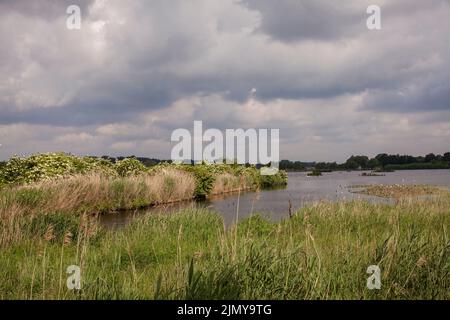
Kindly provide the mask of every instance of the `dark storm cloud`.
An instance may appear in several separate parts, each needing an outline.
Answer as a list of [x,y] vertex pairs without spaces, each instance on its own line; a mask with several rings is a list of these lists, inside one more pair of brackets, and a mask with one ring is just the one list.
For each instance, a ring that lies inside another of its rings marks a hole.
[[450,110],[450,81],[445,82],[436,82],[424,86],[408,88],[404,89],[400,88],[396,91],[379,91],[371,92],[365,102],[364,107],[380,112],[420,112],[441,111]]
[[[255,29],[278,40],[291,42],[299,40],[320,41],[324,45],[342,42],[343,46],[330,46],[326,54],[318,54],[314,61],[314,45],[309,49],[287,45],[283,50],[290,53],[288,57],[295,60],[297,67],[290,67],[291,63],[278,55],[269,41],[253,52],[251,42],[235,50],[231,50],[227,56],[198,62],[215,45],[229,51],[226,43],[218,42],[224,32],[204,31],[209,23],[220,23],[213,18],[196,21],[199,25],[192,25],[192,21],[198,14],[196,10],[188,11],[179,1],[170,6],[161,1],[145,2],[134,2],[118,11],[126,17],[125,26],[113,22],[108,25],[104,36],[107,64],[99,67],[83,63],[83,58],[64,49],[65,36],[76,51],[76,42],[70,40],[73,35],[64,30],[56,29],[50,39],[57,37],[52,42],[54,54],[50,54],[44,38],[28,47],[24,59],[12,58],[11,63],[18,64],[24,69],[32,63],[36,64],[46,71],[39,83],[33,84],[37,91],[36,96],[42,96],[42,92],[61,87],[54,98],[55,106],[51,105],[52,99],[45,103],[50,107],[55,107],[65,92],[72,90],[71,82],[84,82],[82,86],[73,89],[75,97],[69,103],[65,103],[56,114],[66,113],[71,116],[60,121],[66,122],[76,118],[83,122],[88,117],[92,123],[110,120],[112,116],[123,112],[127,118],[131,114],[167,106],[178,99],[195,94],[222,93],[228,99],[243,102],[252,88],[258,88],[258,98],[263,100],[325,98],[348,94],[357,94],[366,90],[376,90],[388,95],[390,89],[405,85],[411,78],[416,76],[415,72],[399,72],[400,64],[407,63],[413,64],[431,52],[436,48],[416,48],[414,53],[407,52],[410,48],[401,46],[389,47],[390,43],[384,43],[379,37],[370,42],[371,35],[365,26],[365,1],[351,2],[282,0],[277,2],[265,0],[244,0],[243,5],[261,14],[260,25]],[[45,19],[50,15],[64,17],[64,7],[71,1],[43,1],[39,7],[34,1],[2,2],[6,12],[20,12],[32,15],[34,20]],[[333,60],[338,59],[347,48],[343,39],[354,40],[362,46],[360,53],[352,54],[333,65]],[[383,12],[393,21],[405,18],[400,6],[389,4]],[[407,5],[402,0],[406,13],[417,13],[422,7],[415,0]],[[250,49],[244,54],[266,60],[266,64],[255,65],[251,58],[243,59],[241,49]],[[177,71],[194,64],[200,65],[185,74]],[[77,3],[87,10],[92,1],[82,1]],[[108,8],[92,14],[100,20]],[[72,65],[73,73],[65,72],[66,67]],[[331,64],[330,68],[321,68],[322,63]],[[301,63],[306,53],[309,63]],[[22,111],[20,118],[27,119],[26,112]],[[29,35],[31,31],[26,29],[21,35]],[[9,38],[9,43],[13,45],[16,38]],[[52,89],[42,88],[47,83]],[[89,117],[82,115],[88,110]],[[372,102],[366,105],[377,106]]]
[[[356,36],[367,32],[366,23],[367,16],[366,11],[369,5],[379,5],[382,9],[382,16],[387,19],[394,18],[404,15],[411,15],[439,7],[445,8],[450,0],[432,0],[428,1],[416,0],[397,0],[378,3],[370,0],[349,1],[315,0],[241,0],[242,5],[257,11],[261,14],[261,24],[256,30],[272,37],[273,39],[290,42],[294,41],[315,40],[328,41],[339,40]],[[415,26],[412,19],[411,26]]]
[[365,16],[360,14],[366,10],[367,6],[364,1],[360,1],[358,6],[349,6],[350,3],[346,1],[340,1],[318,0],[314,1],[294,0],[281,0],[277,1],[267,0],[243,0],[243,4],[249,8],[260,12],[262,16],[262,20],[258,31],[269,35],[276,39],[284,41],[315,40],[331,40],[354,35],[357,31],[362,32],[365,21]]
[[[16,123],[47,124],[61,126],[81,126],[132,120],[142,111],[157,110],[165,107],[174,99],[167,91],[145,86],[134,85],[133,87],[121,86],[116,82],[107,89],[100,86],[95,88],[94,92],[90,91],[76,97],[68,104],[60,107],[54,106],[43,108],[34,108],[21,110],[17,110],[13,107],[9,107],[3,106],[0,110],[0,124]],[[103,95],[104,92],[112,92],[107,96]]]

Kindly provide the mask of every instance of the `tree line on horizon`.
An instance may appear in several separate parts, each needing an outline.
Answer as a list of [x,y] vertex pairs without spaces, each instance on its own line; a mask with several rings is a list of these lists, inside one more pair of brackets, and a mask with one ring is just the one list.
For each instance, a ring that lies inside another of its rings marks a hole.
[[336,162],[307,162],[284,160],[280,161],[280,169],[291,171],[300,171],[313,168],[321,172],[341,170],[384,170],[386,171],[408,169],[450,169],[450,151],[443,154],[444,155],[431,153],[424,156],[417,156],[381,153],[372,158],[364,155],[353,155],[343,163],[339,164]]
[[[417,156],[381,153],[372,158],[364,155],[353,155],[343,163],[331,162],[308,162],[285,160],[281,160],[279,164],[280,169],[288,171],[301,171],[313,169],[324,172],[342,170],[373,170],[386,171],[408,169],[450,169],[450,151],[443,154],[438,154],[430,153],[424,156]],[[127,158],[134,158],[138,160],[143,164],[148,167],[156,165],[162,162],[170,163],[172,160],[165,160],[154,158],[131,156],[125,156],[113,157],[105,155],[100,158],[110,161],[114,163]],[[5,163],[6,162],[0,162],[0,167]]]

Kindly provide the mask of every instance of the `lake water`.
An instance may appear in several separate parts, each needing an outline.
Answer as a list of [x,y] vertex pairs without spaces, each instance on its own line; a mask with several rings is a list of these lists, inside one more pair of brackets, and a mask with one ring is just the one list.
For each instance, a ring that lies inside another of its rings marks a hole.
[[274,220],[279,220],[289,216],[289,201],[294,212],[301,207],[321,200],[336,201],[358,199],[364,199],[374,202],[389,202],[389,199],[375,197],[353,193],[348,190],[353,186],[376,184],[423,184],[450,187],[450,170],[406,170],[387,173],[383,176],[361,176],[361,172],[337,172],[325,173],[318,177],[308,177],[305,172],[296,172],[288,173],[288,184],[286,188],[271,190],[263,190],[259,192],[242,192],[213,197],[204,201],[198,202],[191,201],[142,210],[105,215],[100,218],[102,224],[109,228],[118,228],[122,227],[131,221],[138,215],[149,214],[160,212],[168,213],[190,207],[205,207],[216,211],[223,216],[226,224],[234,222],[237,216],[241,219],[257,212],[265,215]]

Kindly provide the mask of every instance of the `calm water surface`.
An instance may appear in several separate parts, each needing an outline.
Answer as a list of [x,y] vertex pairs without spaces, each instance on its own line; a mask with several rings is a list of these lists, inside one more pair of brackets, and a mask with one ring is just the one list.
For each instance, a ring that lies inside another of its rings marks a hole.
[[235,220],[238,214],[239,219],[246,217],[256,212],[261,213],[275,220],[286,218],[289,213],[289,202],[291,202],[293,211],[301,207],[321,200],[336,201],[340,200],[365,199],[372,202],[388,202],[388,199],[358,194],[349,192],[349,187],[361,185],[378,184],[423,184],[450,187],[450,170],[407,170],[388,173],[383,176],[361,176],[361,172],[337,172],[325,173],[319,177],[308,177],[305,172],[294,172],[288,174],[288,186],[282,189],[268,190],[257,192],[246,192],[230,194],[223,196],[216,196],[203,202],[185,202],[174,205],[152,208],[144,210],[105,215],[101,217],[101,223],[108,228],[118,228],[122,227],[131,221],[138,215],[149,214],[157,212],[171,212],[190,207],[205,207],[216,211],[224,217],[225,223],[229,224]]

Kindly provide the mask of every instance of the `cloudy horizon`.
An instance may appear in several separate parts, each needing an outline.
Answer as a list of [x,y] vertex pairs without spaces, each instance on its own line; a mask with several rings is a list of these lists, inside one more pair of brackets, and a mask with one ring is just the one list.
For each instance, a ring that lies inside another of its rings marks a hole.
[[[168,159],[173,145],[170,141],[171,132],[179,127],[192,130],[194,120],[202,120],[206,128],[280,128],[280,158],[307,161],[342,161],[355,154],[375,155],[383,152],[418,155],[450,151],[450,16],[450,0],[337,1],[267,0],[197,0],[189,1],[51,0],[0,0],[0,161],[15,155],[60,151],[81,155],[140,156]],[[368,30],[366,8],[372,3],[381,7],[382,30]],[[68,30],[66,9],[70,4],[81,7],[82,21],[81,30]]]

